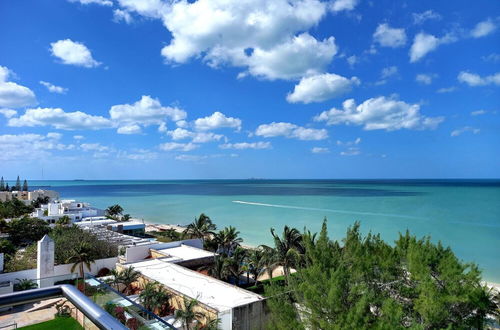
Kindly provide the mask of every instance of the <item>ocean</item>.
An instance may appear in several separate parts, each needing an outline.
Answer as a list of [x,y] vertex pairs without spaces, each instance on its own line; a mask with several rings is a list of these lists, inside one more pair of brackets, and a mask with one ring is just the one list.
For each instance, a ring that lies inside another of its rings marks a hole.
[[445,246],[450,246],[462,261],[477,263],[482,270],[484,279],[493,282],[500,283],[500,180],[196,180],[174,181],[165,180],[149,181],[130,180],[116,181],[30,181],[30,188],[43,188],[57,190],[62,198],[83,200],[99,208],[105,208],[113,204],[119,204],[131,215],[152,223],[188,224],[202,212],[210,216],[220,229],[231,224],[239,230],[247,245],[272,244],[270,228],[275,228],[279,234],[285,224],[302,230],[306,228],[314,232],[320,230],[323,219],[327,218],[330,237],[341,240],[349,226],[359,220],[363,233],[380,233],[383,239],[392,243],[406,229],[419,237],[430,235],[433,241],[441,241]]

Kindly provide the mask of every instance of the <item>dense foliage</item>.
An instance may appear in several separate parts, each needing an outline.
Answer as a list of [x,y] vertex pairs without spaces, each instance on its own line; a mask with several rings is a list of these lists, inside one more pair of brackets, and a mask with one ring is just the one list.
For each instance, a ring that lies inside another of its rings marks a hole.
[[14,219],[8,223],[8,229],[10,236],[10,238],[15,245],[26,244],[36,241],[40,240],[44,235],[50,233],[50,227],[46,221],[37,218],[23,217],[24,218]]
[[22,201],[17,199],[12,200],[3,202],[0,201],[0,219],[9,218],[14,218],[22,216],[33,212],[33,206],[29,205],[25,205]]
[[360,233],[358,223],[349,229],[342,244],[328,239],[326,221],[318,239],[309,234],[304,235],[305,252],[296,264],[297,272],[283,288],[269,287],[267,293],[275,296],[268,301],[272,314],[269,329],[353,329],[368,328],[391,329],[405,328],[426,329],[457,328],[483,328],[486,314],[496,311],[489,290],[481,284],[481,273],[474,264],[466,264],[459,261],[450,248],[431,242],[429,238],[418,239],[407,232],[399,237],[394,246],[389,245],[377,235],[368,234],[365,238]]
[[94,260],[103,258],[114,257],[118,255],[118,248],[116,244],[103,240],[99,240],[97,236],[88,231],[75,226],[68,227],[56,226],[49,235],[54,240],[55,246],[55,260],[56,264],[63,264],[75,255],[75,249],[80,246],[84,245],[88,247],[89,258]]

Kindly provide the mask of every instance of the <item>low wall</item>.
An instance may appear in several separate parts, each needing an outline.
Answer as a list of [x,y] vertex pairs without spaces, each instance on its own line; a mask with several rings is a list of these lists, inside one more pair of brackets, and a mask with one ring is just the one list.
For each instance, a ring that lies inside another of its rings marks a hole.
[[203,241],[200,239],[189,239],[187,240],[177,241],[165,243],[158,243],[154,244],[142,245],[127,247],[126,250],[125,257],[126,263],[131,262],[136,262],[144,259],[150,255],[150,249],[154,249],[158,250],[180,246],[182,244],[193,247],[203,249]]
[[[4,273],[0,274],[0,282],[9,281],[14,282],[18,279],[29,279],[33,280],[37,279],[37,269],[30,269],[16,272]],[[92,262],[90,272],[85,265],[84,271],[93,275],[96,275],[99,270],[103,268],[114,269],[116,264],[118,261],[118,257],[111,257],[113,258],[97,259],[94,264]],[[58,265],[54,267],[54,276],[61,276],[71,274],[71,268],[73,264],[66,264],[62,265]],[[78,269],[74,269],[76,270],[72,273],[78,273]]]

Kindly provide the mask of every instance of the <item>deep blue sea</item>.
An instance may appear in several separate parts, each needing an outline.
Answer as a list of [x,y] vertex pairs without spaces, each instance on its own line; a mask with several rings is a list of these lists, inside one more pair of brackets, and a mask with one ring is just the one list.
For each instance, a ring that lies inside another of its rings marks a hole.
[[476,262],[483,270],[484,279],[500,284],[500,180],[206,180],[160,181],[31,181],[31,186],[58,190],[62,197],[86,201],[101,209],[117,203],[124,207],[125,212],[149,222],[162,223],[187,224],[202,212],[208,214],[219,227],[231,225],[236,226],[247,244],[256,245],[271,242],[270,228],[275,227],[279,233],[285,224],[302,230],[305,226],[312,231],[319,231],[323,218],[328,218],[329,235],[337,240],[345,236],[346,228],[359,220],[364,233],[371,231],[392,242],[397,238],[399,233],[408,229],[417,236],[430,235],[434,241],[440,241],[450,246],[462,260]]

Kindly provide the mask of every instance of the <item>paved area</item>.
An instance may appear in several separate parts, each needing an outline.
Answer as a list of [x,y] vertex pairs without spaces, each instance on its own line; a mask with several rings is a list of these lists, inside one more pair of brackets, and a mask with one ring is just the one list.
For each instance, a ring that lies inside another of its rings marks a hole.
[[12,324],[16,324],[18,328],[29,325],[44,322],[53,319],[56,312],[55,304],[61,300],[61,298],[55,298],[33,303],[16,306],[8,310],[4,310],[0,311],[0,329],[10,329],[14,327],[1,328],[4,326]]

